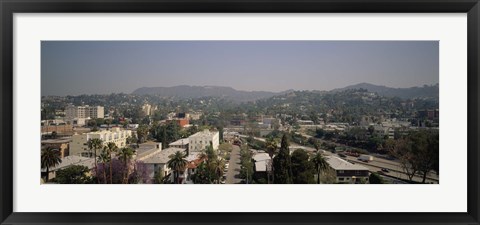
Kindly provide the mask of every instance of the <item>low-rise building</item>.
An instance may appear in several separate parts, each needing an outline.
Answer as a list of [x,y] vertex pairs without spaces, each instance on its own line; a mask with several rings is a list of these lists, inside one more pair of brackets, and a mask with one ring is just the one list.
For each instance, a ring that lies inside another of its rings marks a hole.
[[[132,130],[124,130],[120,128],[116,127],[109,130],[103,130],[99,131],[80,134],[76,134],[72,136],[72,141],[70,147],[70,155],[82,156],[87,157],[93,157],[94,154],[88,148],[88,140],[96,138],[102,140],[104,146],[111,142],[115,143],[118,148],[127,147],[127,138],[132,136]],[[97,149],[97,155],[100,153],[101,149]]]
[[369,176],[369,170],[365,167],[357,164],[353,164],[343,159],[333,156],[326,156],[325,158],[330,167],[335,171],[336,182],[339,183],[350,183],[348,184],[361,183],[362,178],[366,182],[368,182]]
[[[95,167],[95,162],[93,158],[84,157],[80,156],[71,155],[64,158],[63,158],[61,163],[56,165],[55,167],[49,168],[49,179],[53,179],[56,175],[56,171],[67,168],[68,167],[74,165],[84,166],[91,170]],[[42,173],[46,173],[46,169],[45,168],[41,169]]]
[[188,149],[189,142],[189,138],[183,138],[169,144],[169,147],[173,147],[177,148]]
[[69,156],[69,148],[71,140],[70,138],[66,139],[52,139],[42,140],[41,143],[42,148],[45,147],[50,147],[58,150],[62,159],[68,156]]
[[[156,177],[158,173],[162,173],[163,177],[169,177],[167,178],[170,182],[174,182],[174,177],[171,170],[167,164],[170,159],[169,156],[174,154],[177,152],[185,152],[185,149],[177,148],[168,148],[164,149],[157,149],[149,154],[137,159],[143,162],[147,167],[147,171],[150,172],[149,176],[152,180]],[[180,183],[185,183],[187,175],[187,168],[183,173],[179,175]]]
[[217,150],[219,145],[219,133],[218,131],[214,131],[204,130],[205,131],[201,131],[194,134],[189,137],[189,153],[202,151],[207,148],[206,147],[210,145],[210,142],[212,145],[214,150]]

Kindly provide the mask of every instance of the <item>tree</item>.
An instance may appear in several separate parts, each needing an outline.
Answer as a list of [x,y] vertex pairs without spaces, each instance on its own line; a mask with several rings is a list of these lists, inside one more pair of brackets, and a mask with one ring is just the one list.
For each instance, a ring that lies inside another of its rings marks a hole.
[[397,140],[391,152],[392,155],[399,159],[401,165],[404,171],[407,175],[411,182],[417,172],[422,172],[422,183],[425,183],[429,171],[434,170],[438,171],[439,153],[439,138],[438,131],[430,130],[421,130],[419,131],[411,132],[408,136]]
[[62,162],[59,151],[57,149],[50,147],[46,147],[41,149],[41,167],[42,169],[46,169],[46,178],[45,182],[48,182],[49,180],[49,169],[52,167],[54,167]]
[[143,124],[139,126],[136,131],[139,144],[140,143],[142,143],[146,141],[147,140],[148,130],[148,126]]
[[289,145],[288,141],[287,136],[285,133],[282,138],[281,145],[279,152],[275,158],[273,160],[274,175],[274,179],[275,183],[280,184],[289,184],[293,183],[292,176],[291,160],[289,152]]
[[123,148],[122,147],[118,153],[118,155],[119,159],[124,163],[126,170],[125,168],[123,179],[123,183],[126,184],[128,183],[128,176],[130,172],[129,170],[130,166],[130,162],[135,152],[133,149],[126,147]]
[[224,128],[221,126],[220,126],[217,128],[219,132],[219,139],[220,143],[222,143],[224,138],[223,137]]
[[[106,163],[109,163],[111,159],[108,153],[108,147],[106,146],[105,145],[102,151],[98,157],[98,160],[101,164],[102,162],[103,174],[103,180],[105,184],[107,183],[106,170]],[[98,183],[99,178],[98,165],[95,171]]]
[[417,162],[419,171],[422,172],[422,183],[425,183],[427,175],[431,170],[436,170],[438,173],[439,157],[439,135],[438,131],[429,130],[431,131],[419,131],[416,135],[412,135],[412,137],[414,144],[412,148],[417,158]]
[[225,168],[225,163],[223,159],[217,157],[212,160],[208,160],[211,161],[210,166],[211,166],[211,170],[215,177],[215,179],[218,185],[220,182],[220,180],[223,174],[223,172]]
[[273,157],[277,150],[278,146],[278,144],[276,140],[272,137],[271,138],[267,138],[266,143],[266,151],[268,154],[270,158],[269,165],[270,163],[270,170],[268,171],[267,178],[267,182],[270,183],[270,180],[271,178],[273,183],[274,181],[273,172],[273,168],[272,164],[273,160]]
[[414,175],[417,173],[418,169],[416,165],[415,160],[416,160],[411,148],[412,144],[410,140],[407,138],[403,138],[398,140],[397,139],[393,152],[392,150],[392,155],[393,155],[400,160],[399,161],[403,169],[410,181],[412,181]]
[[157,172],[154,177],[154,183],[156,184],[160,184],[164,183],[164,170],[163,172],[162,168],[159,168]]
[[294,184],[308,184],[315,183],[314,178],[314,168],[313,163],[309,161],[309,157],[307,152],[305,150],[301,149],[296,149],[292,154],[291,158],[292,176],[293,174],[292,179]]
[[328,168],[328,164],[325,159],[320,152],[317,152],[311,160],[314,165],[316,173],[317,173],[317,184],[320,184],[320,176],[321,172],[327,170]]
[[385,183],[383,179],[384,178],[382,178],[376,173],[371,173],[369,177],[369,183],[372,184],[383,184]]
[[113,176],[112,157],[112,153],[115,153],[118,149],[118,148],[115,143],[111,142],[110,141],[107,145],[107,153],[110,160],[109,159],[110,166],[109,170],[110,172],[110,184],[113,184]]
[[59,169],[61,170],[56,171],[56,175],[55,180],[57,183],[64,184],[91,184],[93,183],[93,179],[89,176],[87,174],[89,171],[88,167],[80,165],[71,165],[64,169]]
[[[103,145],[103,141],[102,140],[97,138],[93,138],[88,140],[87,143],[89,150],[94,152],[94,171],[98,170],[97,169],[97,151],[101,149]],[[97,178],[97,184],[98,182],[98,176]],[[96,120],[92,120],[90,121],[94,121]]]
[[169,156],[169,162],[168,160],[167,165],[170,169],[174,170],[174,179],[177,184],[179,184],[180,183],[179,178],[180,173],[185,171],[188,161],[184,158],[186,157],[185,154],[179,151],[178,151],[173,154]]

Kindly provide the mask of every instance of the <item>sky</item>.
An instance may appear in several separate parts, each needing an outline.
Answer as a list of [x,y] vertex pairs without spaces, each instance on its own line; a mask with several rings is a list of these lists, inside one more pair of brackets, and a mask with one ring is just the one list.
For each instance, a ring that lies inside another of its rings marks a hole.
[[61,96],[70,95],[93,94],[129,93],[140,87],[169,87],[179,85],[204,86],[228,86],[238,90],[255,91],[272,91],[277,92],[290,89],[301,90],[329,90],[363,82],[397,88],[430,85],[439,83],[439,43],[435,41],[41,41],[41,95],[56,95]]

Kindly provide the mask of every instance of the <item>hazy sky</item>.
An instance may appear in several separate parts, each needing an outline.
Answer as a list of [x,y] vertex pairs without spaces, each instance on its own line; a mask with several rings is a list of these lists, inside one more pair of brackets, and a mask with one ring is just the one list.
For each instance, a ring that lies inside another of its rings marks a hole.
[[229,86],[239,90],[252,90],[281,91],[289,89],[304,90],[329,90],[363,82],[394,87],[409,87],[435,84],[439,82],[439,45],[437,41],[42,41],[41,46],[41,81],[42,95],[63,95],[129,93],[140,87],[168,87],[178,85],[204,85]]

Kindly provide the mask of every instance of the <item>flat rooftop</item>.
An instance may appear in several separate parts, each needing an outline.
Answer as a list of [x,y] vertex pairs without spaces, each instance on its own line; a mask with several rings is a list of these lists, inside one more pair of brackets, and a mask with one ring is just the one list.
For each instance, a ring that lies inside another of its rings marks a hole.
[[333,156],[325,156],[325,159],[330,166],[331,167],[336,170],[367,170],[368,172],[368,168],[365,167],[360,165],[354,164],[340,158]]

